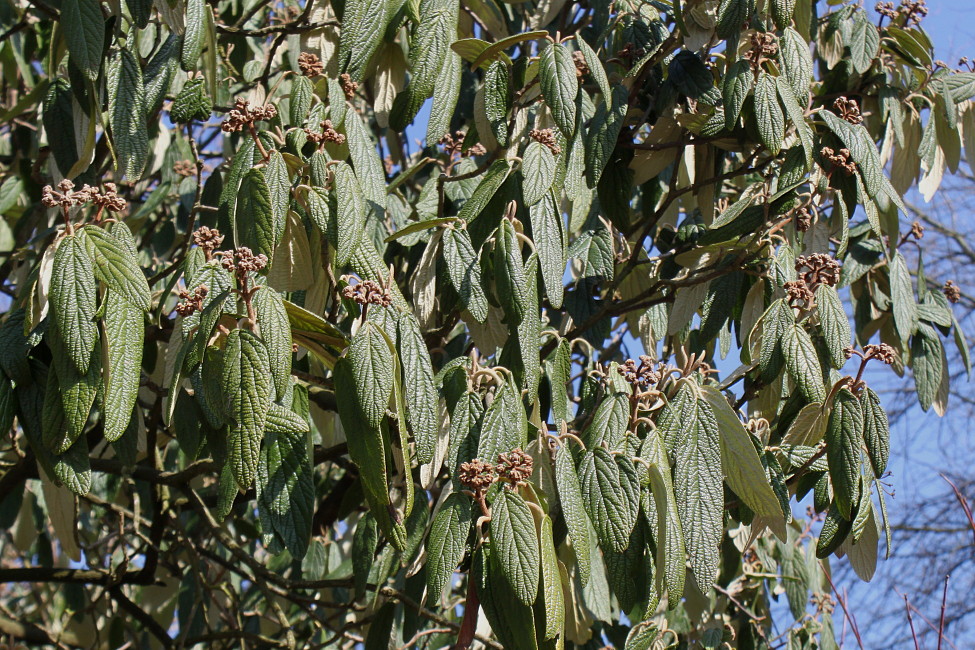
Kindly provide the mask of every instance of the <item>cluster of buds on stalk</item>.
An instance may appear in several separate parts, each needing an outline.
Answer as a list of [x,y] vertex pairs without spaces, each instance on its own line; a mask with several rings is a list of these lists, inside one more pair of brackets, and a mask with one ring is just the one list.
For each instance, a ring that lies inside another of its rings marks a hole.
[[745,58],[750,61],[753,70],[758,71],[762,63],[767,60],[772,59],[778,52],[778,44],[776,35],[771,32],[757,32],[751,35],[751,47],[749,51],[745,53]]
[[302,52],[297,59],[299,70],[303,76],[310,77],[321,76],[324,72],[324,64],[316,54],[309,52]]
[[69,223],[69,212],[71,208],[91,202],[98,208],[93,221],[99,222],[103,211],[118,213],[124,211],[127,207],[127,202],[118,192],[117,186],[110,182],[104,183],[104,192],[100,192],[86,183],[80,190],[75,190],[75,184],[67,178],[58,183],[57,189],[47,184],[42,190],[41,204],[49,208],[60,208],[66,223]]
[[344,73],[339,76],[339,83],[347,100],[353,100],[358,89],[358,83],[351,80],[350,74]]
[[639,367],[634,359],[628,359],[617,367],[617,372],[630,384],[635,388],[645,388],[657,384],[662,376],[657,367],[658,364],[648,355],[639,355],[640,364]]
[[850,99],[844,96],[840,96],[834,101],[833,106],[836,110],[841,118],[851,124],[856,125],[861,124],[863,120],[857,100]]
[[900,6],[895,9],[893,2],[877,2],[875,6],[875,10],[884,17],[888,18],[893,21],[903,17],[903,25],[909,27],[918,25],[928,13],[928,9],[926,6],[926,0],[901,0]]
[[361,306],[372,305],[378,305],[386,308],[392,304],[392,298],[389,290],[378,283],[371,280],[362,280],[353,285],[348,285],[342,289],[342,297],[352,301]]
[[533,473],[533,458],[519,447],[509,452],[500,453],[497,458],[497,463],[493,464],[477,458],[461,464],[458,477],[461,484],[468,489],[479,504],[484,515],[489,517],[489,510],[485,500],[485,496],[489,488],[496,482],[500,480],[506,481],[512,489],[528,481]]
[[554,129],[550,128],[544,129],[532,129],[528,134],[530,138],[548,148],[555,157],[561,153],[561,147],[559,143]]
[[175,306],[175,311],[184,318],[203,309],[203,302],[208,294],[208,289],[205,285],[200,285],[191,293],[184,290],[179,292],[178,296],[181,301]]
[[856,377],[853,381],[851,388],[854,392],[859,393],[866,384],[862,379],[863,374],[867,364],[871,360],[875,359],[887,365],[893,365],[897,359],[897,354],[895,350],[891,345],[885,343],[869,344],[863,347],[862,351],[857,350],[853,345],[844,348],[844,353],[847,359],[857,356],[861,359],[861,363],[857,373]]
[[202,250],[207,261],[211,260],[215,251],[218,249],[224,240],[224,236],[220,233],[218,229],[202,226],[192,233],[192,242]]
[[820,152],[822,157],[836,167],[842,170],[847,175],[853,175],[856,171],[855,163],[851,159],[851,152],[847,148],[842,148],[837,152],[829,147],[823,147]]
[[486,153],[485,147],[479,143],[473,145],[464,151],[465,132],[457,130],[453,135],[447,132],[437,143],[444,147],[444,151],[452,158],[482,155]]
[[801,278],[813,291],[821,285],[836,286],[840,278],[840,263],[829,255],[821,253],[817,253],[807,256],[801,256],[796,259],[795,268]]
[[962,293],[960,289],[952,280],[947,280],[943,288],[943,294],[950,303],[954,304],[959,302],[962,296]]
[[243,131],[244,127],[252,129],[254,124],[259,121],[267,121],[272,119],[277,116],[277,108],[272,104],[268,104],[262,107],[251,107],[249,102],[245,99],[238,97],[235,101],[234,108],[230,110],[226,118],[221,124],[221,130],[228,133]]
[[346,136],[334,129],[333,124],[329,118],[320,123],[321,131],[320,133],[310,129],[303,129],[309,141],[322,146],[326,143],[332,143],[340,145],[346,143]]

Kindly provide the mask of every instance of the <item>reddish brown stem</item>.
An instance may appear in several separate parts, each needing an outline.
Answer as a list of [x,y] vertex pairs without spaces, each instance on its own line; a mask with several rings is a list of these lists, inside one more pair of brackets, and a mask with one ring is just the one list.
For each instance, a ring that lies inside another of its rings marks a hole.
[[475,580],[469,573],[468,582],[468,588],[464,611],[464,615],[458,636],[457,643],[453,646],[454,650],[467,650],[473,641],[477,622],[479,606],[479,599]]

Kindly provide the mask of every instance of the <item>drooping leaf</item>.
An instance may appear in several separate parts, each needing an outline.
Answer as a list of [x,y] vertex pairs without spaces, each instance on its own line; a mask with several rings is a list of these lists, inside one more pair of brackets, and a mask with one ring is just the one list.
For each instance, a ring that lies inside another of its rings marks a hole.
[[541,51],[539,61],[539,70],[540,86],[545,103],[549,108],[557,125],[567,140],[571,140],[576,129],[576,97],[578,93],[578,81],[571,53],[564,44],[547,43]]
[[524,500],[517,492],[502,489],[491,506],[491,536],[492,544],[498,554],[501,571],[518,599],[526,605],[531,605],[536,600],[539,584],[540,550],[532,514]]
[[241,488],[246,489],[254,482],[259,462],[260,449],[272,396],[272,386],[269,355],[264,342],[248,330],[235,329],[228,335],[223,354],[223,365],[221,373],[221,388],[228,401],[228,453],[234,479]]
[[84,241],[84,230],[64,238],[58,246],[54,258],[50,289],[51,309],[64,342],[67,354],[79,372],[86,373],[98,336],[97,326],[94,319],[97,307],[97,301],[94,265],[87,251]]
[[826,441],[829,472],[837,510],[845,519],[850,519],[859,500],[860,480],[861,448],[863,441],[863,415],[860,402],[849,390],[844,388],[837,393],[829,419],[825,437]]

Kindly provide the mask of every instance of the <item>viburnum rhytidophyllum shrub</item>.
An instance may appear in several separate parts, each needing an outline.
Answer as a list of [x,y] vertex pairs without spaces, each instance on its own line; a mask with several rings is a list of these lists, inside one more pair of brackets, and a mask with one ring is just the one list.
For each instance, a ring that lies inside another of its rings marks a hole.
[[0,632],[66,646],[365,647],[662,647],[836,647],[831,556],[847,557],[860,577],[870,580],[887,527],[889,432],[874,370],[913,374],[921,407],[943,413],[949,391],[944,336],[966,345],[950,307],[965,287],[924,275],[922,229],[902,222],[908,190],[930,197],[975,145],[975,74],[934,60],[921,1],[877,6],[808,0],[718,1],[199,0],[14,2],[0,9],[3,88],[0,287],[8,307],[0,329],[2,616]]

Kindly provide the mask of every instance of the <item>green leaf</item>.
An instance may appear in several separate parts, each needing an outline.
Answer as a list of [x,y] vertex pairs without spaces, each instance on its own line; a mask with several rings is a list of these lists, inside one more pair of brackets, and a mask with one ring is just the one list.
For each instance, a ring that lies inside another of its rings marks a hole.
[[470,197],[461,208],[457,217],[469,224],[479,217],[506,179],[511,169],[509,161],[505,160],[498,160],[491,165]]
[[777,87],[775,78],[763,71],[760,75],[756,83],[754,95],[755,103],[755,118],[761,141],[772,155],[777,155],[781,149],[785,135],[785,119],[783,111],[778,99]]
[[85,235],[83,230],[65,237],[60,243],[54,257],[49,298],[55,321],[64,340],[68,356],[81,374],[87,372],[92,352],[98,337],[95,315],[97,304],[97,291],[94,267],[83,240]]
[[348,0],[345,4],[345,10],[339,42],[338,58],[340,71],[349,74],[352,81],[357,82],[361,81],[371,59],[381,42],[389,21],[388,10],[388,3],[368,0]]
[[372,210],[375,216],[382,221],[384,217],[387,189],[385,171],[375,143],[363,118],[353,111],[348,116],[345,122],[345,130],[348,137],[348,145],[352,164],[367,207]]
[[669,79],[676,87],[681,94],[693,99],[698,99],[712,88],[714,84],[712,72],[696,54],[686,50],[682,50],[675,55],[668,66]]
[[528,294],[520,244],[512,224],[508,219],[503,219],[496,233],[493,257],[495,275],[494,279],[498,298],[510,325],[519,325],[526,315],[528,306]]
[[850,533],[852,526],[852,522],[841,514],[835,502],[830,504],[830,506],[822,526],[816,548],[816,557],[822,559],[826,558],[840,547]]
[[461,57],[452,50],[448,50],[435,82],[435,88],[431,110],[430,117],[427,123],[426,136],[427,143],[434,143],[439,141],[445,134],[449,133],[451,124],[460,94],[463,69]]
[[612,100],[612,91],[610,85],[605,69],[602,62],[584,38],[580,37],[576,37],[575,42],[584,59],[589,70],[589,74],[596,83],[602,95],[603,102],[609,105]]
[[523,650],[538,650],[537,641],[532,608],[522,603],[503,574],[499,552],[493,543],[484,543],[474,557],[474,561],[471,573],[472,577],[477,580],[477,590],[485,616],[502,647]]
[[765,471],[751,435],[744,427],[724,395],[714,387],[706,386],[701,388],[701,395],[704,403],[699,402],[698,406],[703,413],[708,407],[711,411],[709,418],[715,419],[720,432],[721,464],[728,485],[748,506],[755,514],[774,520],[777,533],[786,534],[782,513],[778,500],[767,480]]
[[785,301],[780,299],[772,303],[761,318],[761,327],[760,368],[763,376],[768,381],[778,376],[784,361],[784,347],[786,331],[795,326],[795,321],[791,311]]
[[826,389],[823,383],[822,369],[813,343],[809,335],[800,324],[794,323],[790,326],[786,326],[781,333],[781,344],[788,372],[807,401],[824,403],[826,399]]
[[663,439],[658,431],[651,429],[642,443],[640,454],[649,466],[649,476],[654,508],[656,512],[656,543],[657,547],[656,564],[657,569],[656,576],[657,592],[661,594],[665,585],[668,592],[668,601],[674,605],[680,601],[684,591],[686,567],[684,536],[666,448]]
[[240,245],[249,247],[255,255],[264,254],[271,261],[275,245],[275,221],[271,203],[271,194],[263,172],[257,168],[251,168],[242,177],[235,215],[236,238]]
[[471,498],[460,493],[452,493],[446,497],[433,519],[427,543],[427,555],[429,559],[426,568],[427,602],[428,606],[435,606],[443,596],[443,592],[455,570],[464,557],[466,545],[472,522],[473,506]]
[[549,108],[555,122],[567,140],[572,140],[576,127],[576,97],[578,93],[578,82],[575,66],[570,52],[564,44],[547,43],[539,55],[539,72],[540,86],[545,103]]
[[187,0],[186,5],[185,28],[181,49],[181,65],[183,70],[190,71],[197,69],[200,62],[206,38],[207,25],[206,14],[210,10],[205,0]]
[[579,477],[586,510],[595,529],[601,546],[607,550],[622,552],[628,546],[630,535],[636,523],[639,510],[639,486],[635,471],[629,461],[624,459],[618,460],[608,451],[600,446],[582,455],[580,462]]
[[91,489],[92,480],[89,456],[89,449],[86,438],[82,435],[67,451],[53,458],[53,471],[57,482],[65,486],[72,492],[81,496],[86,495]]
[[482,421],[477,453],[478,458],[485,459],[489,462],[494,462],[500,453],[508,452],[523,445],[523,434],[518,411],[523,409],[519,397],[516,393],[517,389],[513,382],[507,381],[499,388],[494,400],[485,412]]
[[60,26],[64,30],[65,38],[72,63],[92,81],[97,80],[102,60],[102,54],[105,43],[105,22],[100,3],[89,0],[64,0],[61,4]]
[[148,135],[145,116],[146,94],[140,65],[136,57],[128,49],[122,49],[109,62],[106,81],[109,103],[109,113],[108,118],[119,171],[126,180],[137,181],[141,176],[146,163],[149,151]]
[[566,238],[562,216],[556,197],[553,192],[547,192],[540,201],[529,209],[533,242],[537,251],[541,272],[541,279],[550,303],[554,309],[561,309],[564,291],[563,279],[566,265]]
[[314,86],[310,78],[300,75],[293,78],[291,88],[289,103],[289,125],[298,127],[302,126],[307,118],[312,104],[312,99],[314,95]]
[[269,158],[263,170],[264,179],[269,191],[269,202],[271,210],[273,227],[273,241],[276,246],[280,243],[285,230],[286,221],[291,198],[291,182],[286,163],[280,152],[273,150],[269,154]]
[[[450,51],[450,43],[456,38],[459,3],[455,0],[422,0],[419,4],[419,20],[415,22],[411,39],[409,57],[411,72],[410,85],[396,97],[390,117],[390,127],[401,132],[413,119],[426,99],[433,94],[441,71]],[[371,5],[367,0],[363,4]]]
[[179,34],[170,34],[147,64],[144,73],[145,98],[144,107],[147,117],[156,114],[162,106],[164,99],[169,92],[171,83],[179,66],[178,53],[180,38]]
[[536,141],[531,141],[525,150],[522,162],[522,172],[523,178],[522,187],[525,204],[532,207],[539,202],[549,191],[555,178],[556,166],[556,158],[546,146]]
[[257,497],[258,507],[271,523],[274,533],[278,536],[294,558],[300,560],[306,553],[312,532],[312,520],[316,501],[312,464],[308,454],[308,443],[309,428],[305,420],[285,408],[271,403],[266,422],[267,428],[257,468]]
[[860,497],[860,479],[861,447],[863,440],[863,416],[859,400],[845,387],[837,393],[829,419],[825,436],[830,478],[837,509],[844,518],[851,519]]
[[570,399],[567,385],[571,379],[571,355],[568,340],[560,339],[558,345],[544,362],[545,371],[548,378],[551,391],[550,406],[554,420],[557,425],[561,422],[570,420]]
[[[359,404],[359,395],[363,372],[355,368],[355,362],[351,355],[337,359],[334,370],[338,411],[343,427],[346,431],[350,457],[359,470],[364,492],[372,514],[389,540],[399,548],[404,548],[406,539],[406,529],[401,521],[393,521],[390,513],[394,512],[389,493],[386,460],[388,437],[378,425],[373,426],[366,417]],[[375,328],[374,323],[366,322],[357,336],[361,335],[363,330]],[[388,345],[381,341],[388,357]]]
[[398,339],[400,363],[403,371],[403,386],[405,391],[406,413],[407,421],[415,442],[418,463],[425,464],[433,460],[440,428],[438,396],[434,385],[432,364],[428,350],[415,316],[410,312],[404,312],[399,315],[398,328]]
[[[805,165],[799,173],[799,177],[794,182],[799,182],[812,167],[814,154],[813,133],[805,118],[803,109],[794,95],[794,90],[790,88],[788,82],[784,76],[778,76],[776,80],[779,97],[788,117],[794,124],[803,149]],[[779,187],[790,184],[781,181]]]
[[600,103],[597,107],[585,139],[586,147],[586,175],[587,185],[591,188],[596,187],[606,166],[615,150],[618,137],[623,125],[628,107],[628,92],[625,86],[619,84],[613,87],[610,103]]
[[355,335],[347,351],[347,357],[351,365],[352,376],[355,382],[355,402],[370,427],[378,427],[384,418],[393,388],[393,362],[389,354],[388,345],[381,330],[372,322],[366,322]]
[[344,163],[340,163],[334,167],[334,190],[336,202],[331,213],[334,217],[334,226],[329,229],[328,235],[336,250],[336,267],[341,268],[347,266],[351,261],[362,240],[365,223],[365,206],[361,187],[351,167]]
[[919,403],[924,411],[928,410],[937,398],[943,375],[946,371],[943,360],[944,352],[943,345],[936,330],[926,323],[920,323],[916,334],[912,337],[911,344],[912,367]]
[[723,532],[724,499],[721,454],[721,435],[712,408],[701,408],[704,404],[693,396],[694,387],[689,383],[680,391],[688,393],[688,406],[683,412],[681,432],[676,436],[674,449],[675,461],[674,485],[685,544],[690,560],[690,567],[701,590],[710,589],[717,574],[719,562],[718,548]]
[[196,77],[185,82],[182,89],[173,102],[170,112],[170,117],[176,124],[186,124],[194,120],[205,121],[209,118],[212,112],[212,100],[206,93],[205,88],[206,82],[203,77]]
[[880,47],[880,36],[878,27],[871,22],[864,11],[856,11],[854,23],[850,40],[847,44],[850,48],[851,61],[855,70],[861,74],[866,73],[871,67]]
[[149,311],[151,298],[148,283],[131,250],[112,233],[96,226],[88,226],[84,228],[85,234],[84,241],[88,245],[90,256],[95,261],[94,272],[96,277],[110,288],[123,296],[128,302],[144,311]]
[[748,22],[755,10],[754,0],[722,0],[718,9],[716,31],[717,36],[722,39],[732,39],[738,35],[744,24]]
[[816,291],[815,299],[818,309],[820,324],[820,329],[829,351],[831,362],[836,369],[841,368],[846,362],[845,348],[851,344],[851,333],[848,319],[840,298],[835,288],[823,283]]
[[800,106],[804,106],[808,98],[813,74],[813,64],[807,40],[803,37],[792,27],[786,27],[779,41],[779,63],[782,70],[782,74],[788,82]]
[[228,404],[228,460],[231,465],[234,479],[242,489],[246,489],[254,482],[259,462],[259,454],[268,412],[272,399],[272,387],[269,354],[265,344],[249,330],[234,329],[226,338],[221,375],[221,389]]
[[918,330],[918,310],[907,262],[898,251],[891,262],[889,267],[890,279],[891,301],[895,328],[902,341],[905,341]]
[[589,581],[591,566],[590,548],[594,542],[590,537],[591,525],[587,516],[578,476],[572,455],[567,442],[563,442],[557,451],[555,457],[555,479],[563,516],[572,544],[581,583],[585,586]]
[[539,544],[531,511],[525,501],[518,493],[502,488],[491,506],[491,526],[490,530],[492,544],[497,553],[501,571],[511,587],[517,599],[528,606],[535,602],[538,592],[541,562]]
[[508,113],[511,102],[511,95],[508,66],[502,61],[498,60],[490,64],[485,74],[484,83],[484,102],[485,116],[491,128],[492,133],[499,146],[505,149],[508,145]]
[[[276,401],[283,399],[288,392],[288,388],[291,383],[292,349],[292,340],[289,319],[281,294],[266,286],[258,290],[253,296],[253,305],[257,318],[261,337],[267,347],[270,373]],[[209,337],[209,332],[201,332],[204,336]]]
[[[771,11],[774,22],[780,29],[784,30],[789,28],[792,22],[793,15],[795,11],[797,0],[771,0]],[[798,614],[795,618],[799,618]]]
[[880,399],[876,392],[867,387],[860,396],[860,400],[863,417],[863,437],[866,449],[875,478],[882,478],[886,470],[890,451],[890,438],[888,418]]
[[[92,352],[86,372],[80,373],[64,352],[63,338],[56,326],[49,329],[47,338],[52,354],[52,367],[48,374],[49,385],[45,399],[61,400],[61,427],[53,426],[55,420],[46,420],[49,425],[44,427],[44,443],[56,454],[64,453],[83,433],[98,392],[101,375],[101,357],[100,350],[96,348]],[[56,383],[52,384],[51,376],[56,376]]]
[[105,361],[103,409],[104,419],[104,437],[112,442],[121,438],[129,424],[136,401],[140,384],[144,341],[144,316],[142,310],[130,303],[116,291],[110,290],[105,295],[103,343],[106,348]]
[[544,629],[543,635],[546,640],[556,639],[562,633],[565,622],[565,599],[562,586],[559,563],[553,538],[553,524],[551,518],[544,514],[541,519],[539,531],[539,538],[541,553],[541,591],[540,595],[542,600]]
[[732,65],[723,79],[722,88],[722,93],[725,117],[725,125],[727,129],[733,129],[737,124],[740,116],[741,110],[750,91],[754,80],[754,76],[749,60],[741,59]]

